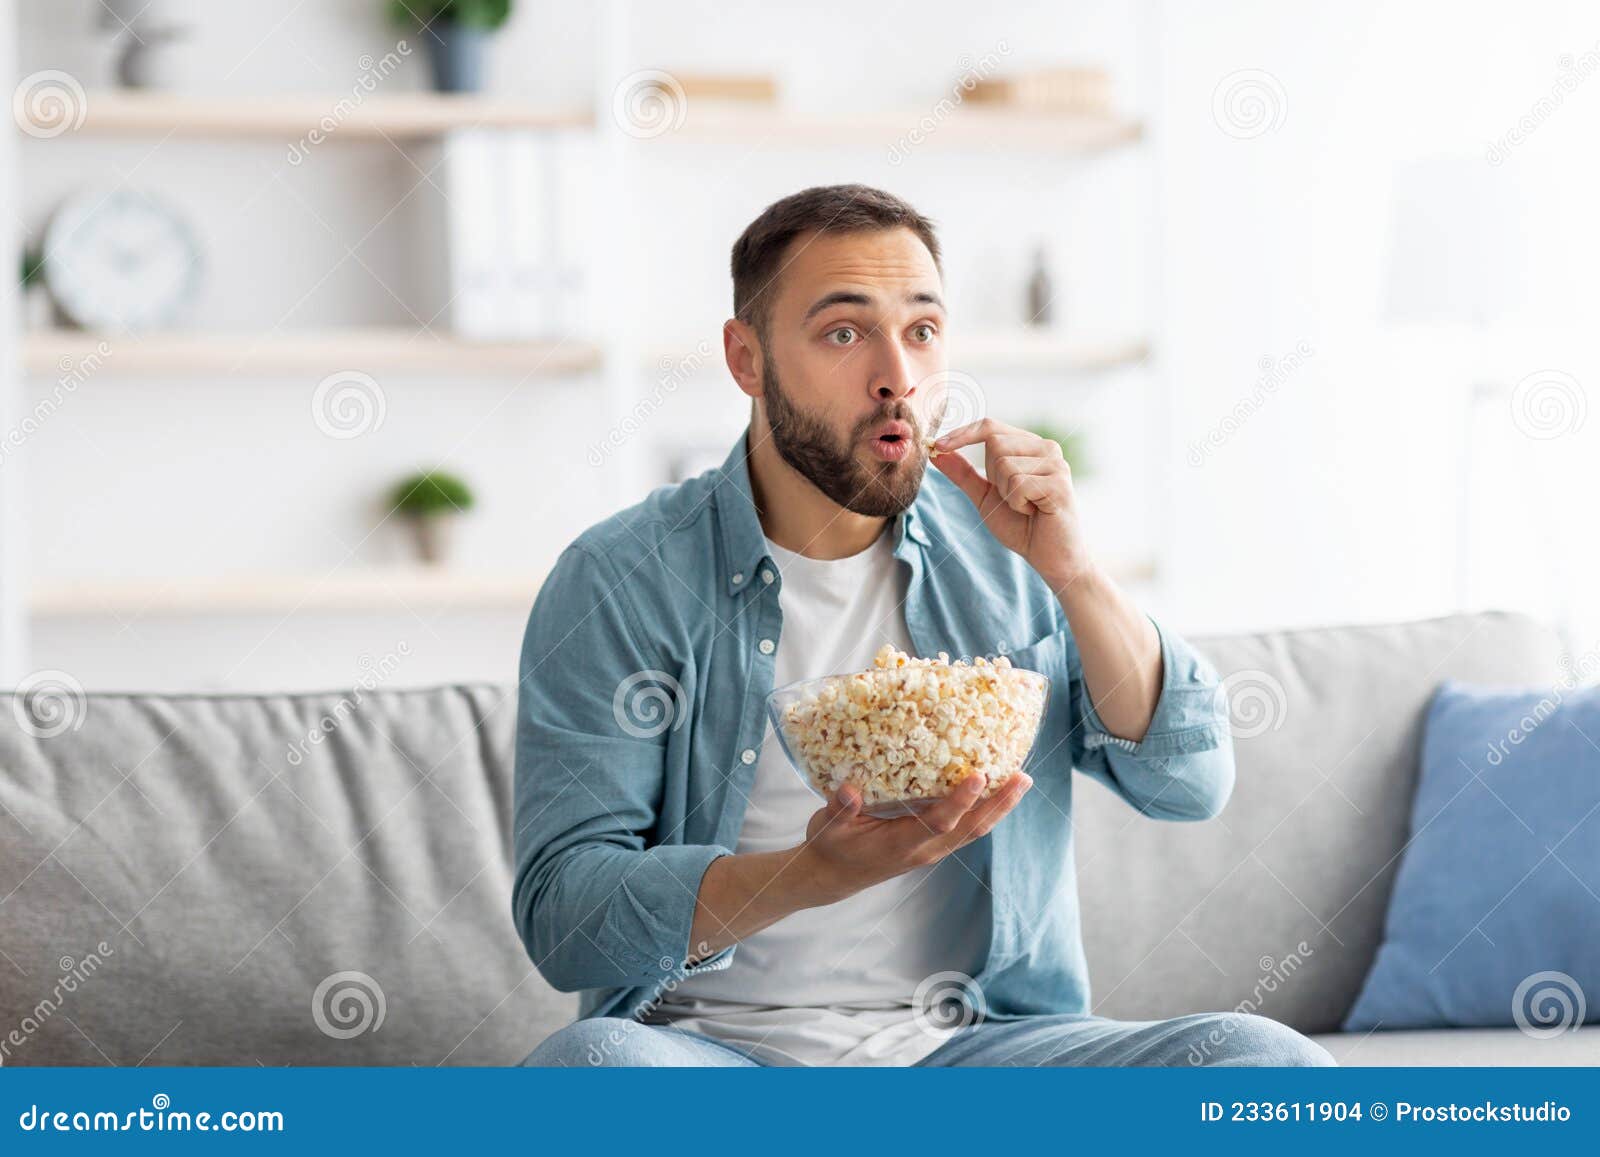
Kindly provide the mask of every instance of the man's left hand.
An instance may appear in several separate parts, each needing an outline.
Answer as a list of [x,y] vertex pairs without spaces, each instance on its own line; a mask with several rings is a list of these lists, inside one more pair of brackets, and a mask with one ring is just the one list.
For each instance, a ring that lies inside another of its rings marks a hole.
[[[949,432],[935,444],[932,462],[958,485],[977,508],[987,527],[1003,545],[1020,554],[1058,593],[1093,568],[1077,507],[1070,467],[1058,443],[1026,430],[986,418]],[[978,443],[984,446],[986,476],[955,450]]]

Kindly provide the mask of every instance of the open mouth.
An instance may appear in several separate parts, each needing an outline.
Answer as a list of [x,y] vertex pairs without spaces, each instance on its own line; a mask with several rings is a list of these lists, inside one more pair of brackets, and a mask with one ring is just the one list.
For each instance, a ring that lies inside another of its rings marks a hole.
[[909,456],[916,444],[914,438],[898,433],[885,433],[869,439],[869,443],[878,457],[886,461],[899,461]]

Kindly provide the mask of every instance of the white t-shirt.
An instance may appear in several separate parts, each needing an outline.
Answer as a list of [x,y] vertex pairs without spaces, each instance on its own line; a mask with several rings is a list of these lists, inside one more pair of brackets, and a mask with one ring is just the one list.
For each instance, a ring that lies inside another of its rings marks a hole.
[[[934,1050],[951,1034],[916,1014],[911,1000],[921,982],[941,971],[977,975],[986,957],[991,926],[985,886],[963,862],[951,857],[879,884],[832,905],[797,912],[740,942],[730,968],[686,978],[664,997],[651,1019],[736,1044],[775,1064],[911,1064]],[[779,597],[784,619],[775,658],[775,686],[824,675],[865,669],[884,642],[911,651],[903,610],[907,574],[893,555],[892,533],[887,530],[869,548],[850,558],[818,561],[767,543],[783,579]],[[736,852],[769,852],[801,843],[810,817],[824,804],[788,763],[770,726],[761,751]]]

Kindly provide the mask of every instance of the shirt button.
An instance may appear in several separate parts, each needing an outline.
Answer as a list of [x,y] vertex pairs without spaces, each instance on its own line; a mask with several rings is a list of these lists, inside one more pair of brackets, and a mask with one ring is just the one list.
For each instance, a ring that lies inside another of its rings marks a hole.
[[773,573],[770,569],[763,569],[761,572],[761,578],[765,584],[771,584],[774,580],[775,577]]
[[775,643],[770,639],[761,639],[758,645],[758,648],[762,654],[771,655],[775,650]]
[[737,572],[732,577],[732,581],[735,585],[739,585],[743,583],[745,577],[743,572]]
[[744,764],[748,765],[754,763],[757,757],[755,750],[747,748],[741,754],[741,759]]

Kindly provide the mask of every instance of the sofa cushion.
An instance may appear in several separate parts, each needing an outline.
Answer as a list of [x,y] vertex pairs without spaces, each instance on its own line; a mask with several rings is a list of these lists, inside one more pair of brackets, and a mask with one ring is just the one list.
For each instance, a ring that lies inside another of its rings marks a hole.
[[1559,675],[1560,642],[1551,630],[1523,616],[1491,612],[1401,624],[1300,630],[1193,640],[1226,679],[1232,705],[1237,771],[1234,795],[1218,819],[1192,825],[1144,819],[1095,783],[1079,778],[1074,800],[1084,937],[1097,1013],[1127,1020],[1248,1007],[1308,1033],[1338,1030],[1376,953],[1398,857],[1406,837],[1419,760],[1421,722],[1437,684],[1446,679],[1547,684]]
[[1442,687],[1430,707],[1425,732],[1422,774],[1380,949],[1345,1029],[1522,1025],[1550,1035],[1585,1019],[1600,1020],[1600,745],[1600,692],[1559,684],[1526,690],[1484,689],[1451,682]]
[[511,730],[514,701],[506,687],[478,685],[412,691],[379,689],[311,695],[90,695],[66,706],[78,714],[65,729],[0,727],[0,1022],[22,1040],[0,1040],[8,1064],[514,1064],[574,1012],[574,999],[553,994],[530,965],[511,925],[508,844]]

